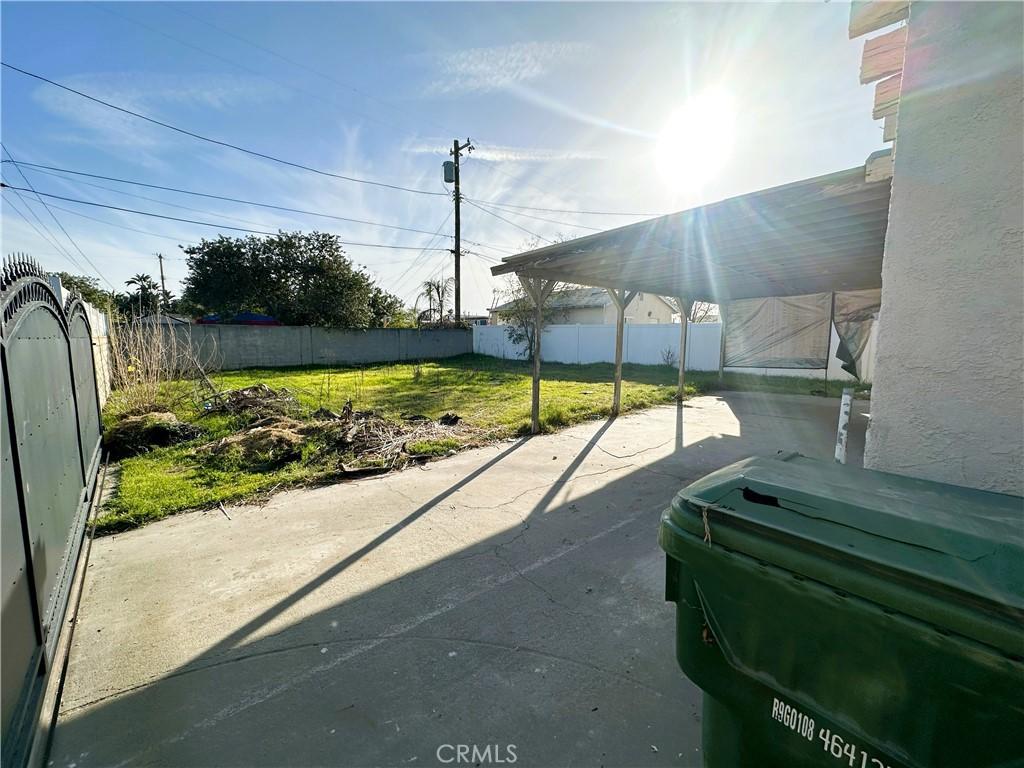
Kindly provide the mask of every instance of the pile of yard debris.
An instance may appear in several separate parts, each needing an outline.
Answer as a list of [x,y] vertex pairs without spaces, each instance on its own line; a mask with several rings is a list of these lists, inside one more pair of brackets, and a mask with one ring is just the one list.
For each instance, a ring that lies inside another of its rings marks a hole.
[[258,417],[277,415],[297,414],[300,410],[299,402],[287,388],[274,389],[262,383],[242,388],[215,392],[203,403],[204,413],[245,414]]
[[[205,457],[228,466],[253,471],[267,471],[304,458],[339,470],[343,473],[364,474],[391,471],[407,463],[453,452],[455,448],[471,442],[476,430],[462,423],[459,416],[449,413],[436,420],[420,415],[403,414],[399,420],[386,418],[372,411],[356,411],[349,400],[339,413],[321,407],[311,413],[301,406],[295,395],[285,388],[275,389],[261,383],[252,386],[224,391],[208,390],[196,401],[200,411],[198,423],[209,414],[226,414],[236,418],[241,427],[231,434],[198,446],[194,450],[196,456]],[[114,459],[133,456],[151,449],[196,439],[204,432],[200,427],[180,420],[171,412],[155,411],[126,416],[107,430],[106,443]]]
[[[295,397],[285,389],[275,390],[261,383],[244,389],[224,391],[204,404],[205,412],[226,412],[239,415],[245,414],[258,417],[240,431],[198,447],[197,452],[254,468],[269,469],[299,459],[308,448],[321,458],[335,458],[342,472],[363,474],[390,471],[412,460],[424,459],[437,454],[436,446],[463,444],[473,431],[456,414],[446,414],[436,421],[420,415],[405,416],[397,421],[383,417],[372,411],[356,411],[348,400],[340,413],[323,408],[315,409],[304,421],[297,418],[301,410]],[[424,446],[435,449],[424,453],[418,450]]]

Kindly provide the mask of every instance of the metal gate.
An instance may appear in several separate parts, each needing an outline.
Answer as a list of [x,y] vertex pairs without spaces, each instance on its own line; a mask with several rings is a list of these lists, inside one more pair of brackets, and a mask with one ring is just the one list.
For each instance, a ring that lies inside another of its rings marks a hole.
[[26,761],[41,707],[42,694],[53,663],[99,465],[101,425],[89,320],[81,299],[73,295],[63,305],[37,264],[22,256],[5,259],[0,276],[0,391],[0,440],[2,444],[0,487],[2,569],[2,764],[9,767]]

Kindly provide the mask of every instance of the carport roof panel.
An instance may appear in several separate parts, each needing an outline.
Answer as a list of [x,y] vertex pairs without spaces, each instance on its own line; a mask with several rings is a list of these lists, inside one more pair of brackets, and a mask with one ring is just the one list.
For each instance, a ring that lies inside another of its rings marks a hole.
[[881,284],[881,268],[890,194],[890,182],[866,182],[864,166],[752,193],[507,257],[491,271],[495,275],[517,273],[586,285],[621,288],[707,301],[878,288]]

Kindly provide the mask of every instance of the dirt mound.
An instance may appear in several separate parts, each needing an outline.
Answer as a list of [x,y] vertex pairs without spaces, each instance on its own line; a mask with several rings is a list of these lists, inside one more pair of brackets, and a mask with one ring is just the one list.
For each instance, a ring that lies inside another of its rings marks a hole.
[[256,468],[273,468],[299,458],[308,435],[314,426],[286,418],[263,418],[246,429],[200,447],[197,452],[232,460]]
[[200,429],[190,424],[179,421],[173,413],[157,411],[125,417],[107,430],[104,441],[111,458],[115,460],[136,455],[155,447],[162,447],[193,439],[201,433]]

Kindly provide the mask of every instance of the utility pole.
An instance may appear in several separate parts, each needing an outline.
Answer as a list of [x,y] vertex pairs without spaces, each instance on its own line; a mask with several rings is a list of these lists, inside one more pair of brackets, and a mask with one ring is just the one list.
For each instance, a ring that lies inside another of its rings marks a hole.
[[164,256],[160,253],[157,254],[159,264],[161,287],[161,293],[158,298],[157,307],[157,314],[159,315],[161,304],[166,296],[166,288],[163,264],[164,260]]
[[454,202],[454,218],[455,222],[454,245],[454,289],[455,293],[454,304],[455,322],[461,321],[461,271],[460,267],[461,249],[461,224],[460,209],[461,205],[460,184],[460,157],[462,150],[471,153],[474,149],[468,137],[465,144],[461,145],[458,139],[453,140],[453,147],[450,153],[453,158]]

